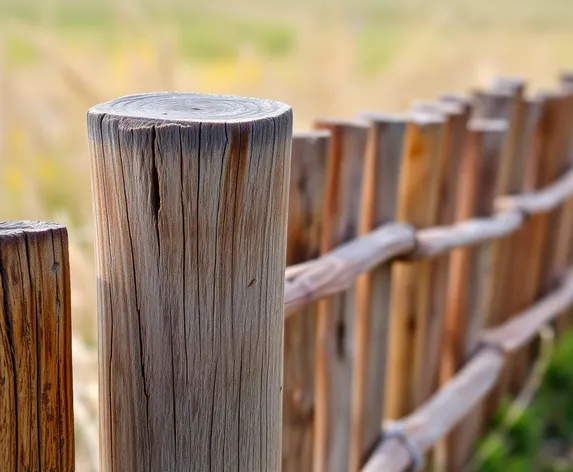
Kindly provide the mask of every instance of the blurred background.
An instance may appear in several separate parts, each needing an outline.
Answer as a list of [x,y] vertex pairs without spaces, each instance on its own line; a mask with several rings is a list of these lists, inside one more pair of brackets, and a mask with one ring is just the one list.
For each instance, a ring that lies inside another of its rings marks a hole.
[[488,82],[494,74],[524,75],[534,88],[552,85],[558,72],[573,66],[573,0],[317,0],[211,0],[198,3],[180,0],[0,0],[0,219],[37,219],[58,221],[69,226],[71,252],[78,463],[77,471],[93,471],[97,465],[97,382],[95,312],[95,277],[85,115],[88,107],[124,94],[162,90],[172,90],[249,95],[282,100],[294,108],[296,128],[304,128],[318,116],[351,116],[363,110],[402,111],[415,99],[430,98],[443,91],[462,92]]

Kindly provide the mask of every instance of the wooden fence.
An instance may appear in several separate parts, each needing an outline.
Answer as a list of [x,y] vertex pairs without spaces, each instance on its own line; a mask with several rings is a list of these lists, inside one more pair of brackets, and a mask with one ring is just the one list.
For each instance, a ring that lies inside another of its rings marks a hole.
[[[502,78],[468,96],[444,95],[431,102],[417,102],[406,115],[363,113],[354,120],[318,120],[311,131],[291,134],[292,116],[289,106],[264,100],[177,93],[135,95],[94,107],[88,114],[98,269],[100,459],[101,471],[250,471],[379,472],[426,468],[438,442],[442,447],[441,470],[462,471],[491,413],[503,395],[516,393],[523,385],[537,354],[529,343],[550,322],[562,333],[573,317],[573,77],[564,74],[555,90],[528,96],[522,80]],[[74,471],[70,328],[70,290],[66,231],[62,226],[30,222],[0,224],[0,455],[7,470]]]

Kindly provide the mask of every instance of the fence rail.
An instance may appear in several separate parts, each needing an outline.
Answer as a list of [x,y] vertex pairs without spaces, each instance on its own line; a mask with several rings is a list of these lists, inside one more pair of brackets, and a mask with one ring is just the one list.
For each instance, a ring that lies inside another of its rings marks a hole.
[[454,249],[475,245],[512,234],[522,227],[528,216],[543,214],[555,209],[573,195],[573,171],[569,171],[554,183],[543,190],[522,195],[504,196],[495,201],[499,212],[488,218],[476,218],[444,227],[437,227],[415,230],[412,226],[398,223],[388,223],[361,237],[340,246],[334,250],[314,260],[287,267],[285,287],[285,315],[308,303],[340,292],[351,286],[360,274],[367,272],[379,265],[396,259],[408,261],[430,258]]

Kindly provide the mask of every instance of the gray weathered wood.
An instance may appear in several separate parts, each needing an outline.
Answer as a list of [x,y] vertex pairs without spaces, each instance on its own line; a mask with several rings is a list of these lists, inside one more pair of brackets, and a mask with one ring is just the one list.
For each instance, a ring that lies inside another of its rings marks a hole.
[[[384,264],[376,268],[358,281],[358,302],[355,341],[356,359],[353,386],[352,425],[352,440],[350,454],[350,471],[359,471],[362,462],[378,440],[380,435],[380,425],[382,418],[386,361],[390,300],[391,264]],[[398,185],[406,124],[406,117],[372,114],[362,114],[362,118],[369,121],[369,128],[360,227],[361,234],[365,234],[383,224],[395,220],[396,216]]]
[[[355,286],[345,292],[324,300],[320,304],[317,326],[316,401],[314,463],[314,472],[348,472],[351,435],[351,401],[354,354],[354,329],[356,305]],[[327,190],[322,248],[323,252],[330,251],[341,244],[357,237],[358,229],[367,129],[364,123],[332,120],[322,120],[315,123],[316,128],[329,130],[331,134],[331,144],[327,175]]]
[[90,109],[88,123],[96,220],[99,313],[101,472],[210,471],[235,470],[261,472],[280,470],[282,353],[286,215],[292,120],[290,107],[276,102],[225,96],[173,93],[128,96]]
[[[316,302],[302,308],[285,319],[284,374],[283,383],[282,472],[312,471],[314,422],[314,400],[316,333],[316,323],[318,303]],[[289,199],[287,240],[287,266],[308,261],[319,256],[323,226],[326,179],[326,171],[329,153],[330,132],[324,131],[296,132],[293,137]]]

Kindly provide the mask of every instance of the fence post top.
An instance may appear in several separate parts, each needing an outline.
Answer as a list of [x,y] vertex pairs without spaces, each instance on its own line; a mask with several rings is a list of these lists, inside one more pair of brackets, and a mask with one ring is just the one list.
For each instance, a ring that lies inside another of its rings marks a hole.
[[175,122],[190,123],[233,123],[250,122],[272,118],[292,113],[291,107],[281,102],[249,97],[179,92],[158,92],[124,96],[105,103],[96,105],[89,110],[88,115],[111,115],[119,117],[132,118],[171,123]]
[[5,222],[0,222],[0,236],[6,236],[25,233],[39,233],[54,230],[62,230],[66,228],[63,225],[52,223],[37,221],[9,221]]

